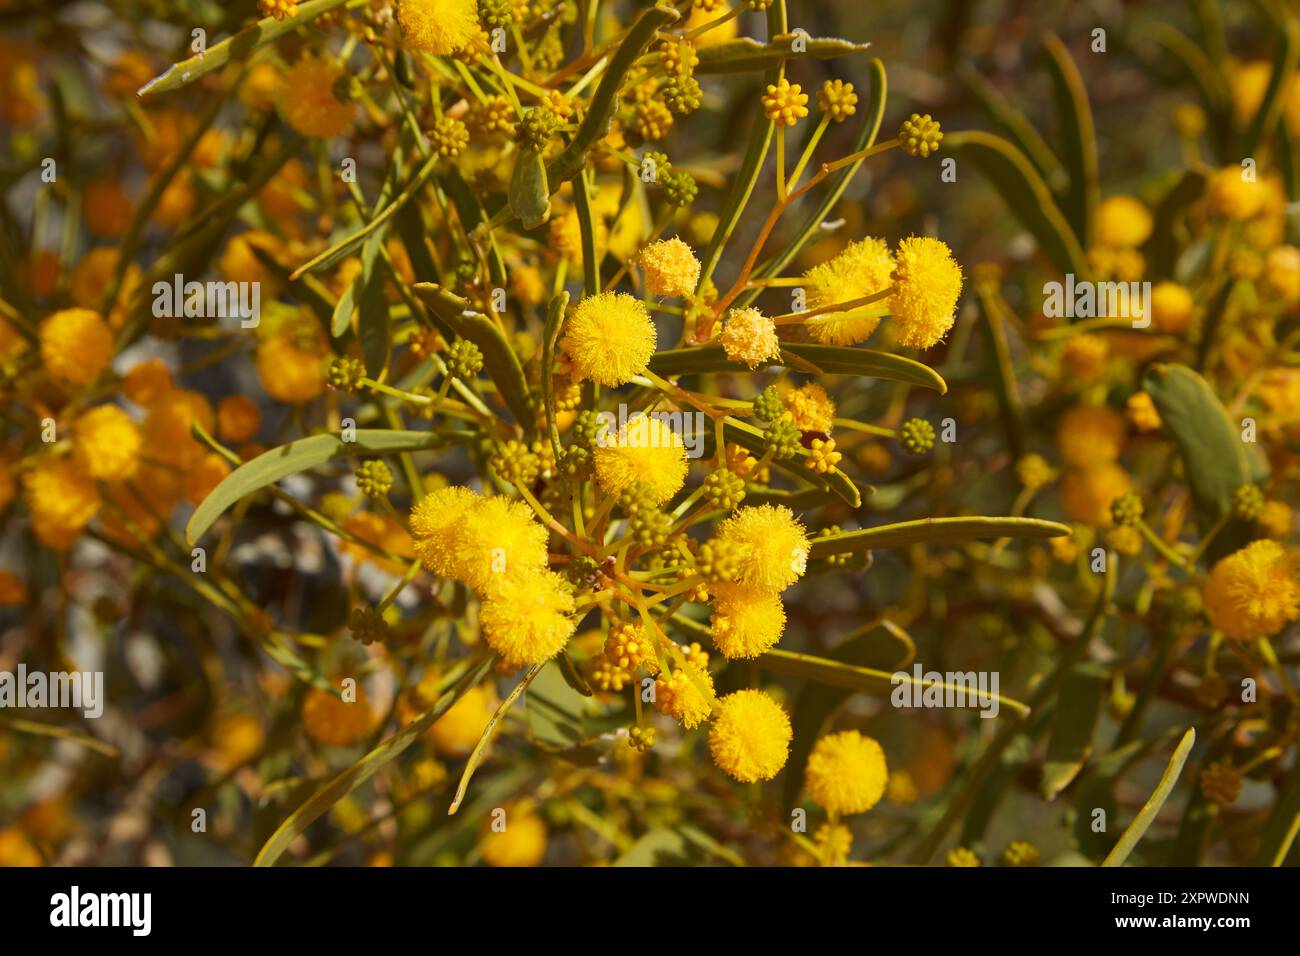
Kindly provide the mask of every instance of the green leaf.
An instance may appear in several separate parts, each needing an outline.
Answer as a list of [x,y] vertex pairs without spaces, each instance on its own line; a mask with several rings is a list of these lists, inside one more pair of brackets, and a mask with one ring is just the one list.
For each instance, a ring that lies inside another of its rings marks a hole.
[[196,508],[186,526],[186,542],[193,545],[229,507],[242,498],[290,475],[316,467],[336,457],[378,455],[440,448],[473,438],[473,432],[438,434],[425,431],[406,431],[383,429],[357,429],[354,441],[346,442],[337,434],[320,434],[293,441],[268,451],[237,468],[223,479]]
[[1149,36],[1178,62],[1197,91],[1208,120],[1208,131],[1220,149],[1224,148],[1232,121],[1232,108],[1231,95],[1222,72],[1203,49],[1193,40],[1173,26],[1165,23],[1154,23],[1149,28]]
[[1101,863],[1102,867],[1121,867],[1156,817],[1176,784],[1186,761],[1195,743],[1196,735],[1194,728],[1189,728],[1176,749],[1154,792],[1122,835],[1113,849]]
[[596,240],[595,219],[591,205],[588,178],[585,173],[576,177],[573,190],[574,206],[579,224],[583,266],[583,286],[584,296],[594,296],[600,293],[600,279],[601,259],[598,252]]
[[619,711],[600,710],[591,697],[585,696],[568,681],[559,662],[551,661],[546,663],[532,681],[525,698],[525,708],[531,741],[544,749],[563,754],[569,760],[583,760],[582,751],[592,739],[615,728],[624,715]]
[[980,131],[964,131],[945,135],[942,148],[960,158],[968,159],[989,178],[1015,216],[1035,238],[1045,254],[1062,273],[1072,273],[1081,277],[1089,274],[1085,255],[1078,238],[1061,212],[1043,179],[1023,153],[1003,138]]
[[699,61],[694,73],[701,75],[748,73],[775,69],[790,60],[810,59],[826,60],[866,51],[871,43],[854,43],[844,39],[803,37],[803,50],[794,50],[794,35],[787,36],[764,43],[752,38],[744,37],[699,47]]
[[137,91],[137,96],[144,97],[175,90],[235,60],[243,59],[262,46],[271,42],[322,14],[342,4],[346,0],[310,0],[300,5],[294,13],[282,21],[268,16],[211,47],[204,52],[172,65],[161,75],[151,80]]
[[1067,174],[1061,163],[1025,113],[1012,104],[997,88],[967,63],[959,63],[956,68],[957,76],[978,100],[984,109],[1010,140],[1032,163],[1045,182],[1053,191],[1068,182]]
[[1253,865],[1280,867],[1285,862],[1298,833],[1297,822],[1300,818],[1300,762],[1296,762],[1288,774],[1271,813],[1265,823]]
[[1065,45],[1051,32],[1044,36],[1063,139],[1062,151],[1069,174],[1069,187],[1064,209],[1079,241],[1086,250],[1093,244],[1095,210],[1100,198],[1097,146],[1092,113],[1083,80]]
[[472,341],[482,351],[485,369],[518,422],[527,432],[532,433],[536,425],[532,398],[517,354],[498,325],[487,316],[470,310],[467,301],[434,283],[416,283],[412,290],[430,309],[458,335]]
[[1159,202],[1154,210],[1152,235],[1141,250],[1153,276],[1172,275],[1180,247],[1176,225],[1195,205],[1204,194],[1209,178],[1203,169],[1190,169],[1185,171]]
[[484,728],[476,745],[466,761],[457,790],[448,810],[448,815],[454,815],[462,804],[471,779],[484,757],[502,719],[538,675],[544,664],[534,664],[497,708]]
[[[1267,463],[1262,456],[1248,452],[1239,427],[1229,418],[1228,413],[1207,382],[1197,373],[1183,365],[1159,364],[1148,370],[1143,386],[1150,395],[1160,416],[1164,430],[1173,440],[1180,454],[1202,531],[1206,531],[1231,512],[1233,493],[1243,485],[1259,481],[1267,476]],[[1232,528],[1226,528],[1216,539],[1216,544],[1230,534]]]
[[1270,30],[1277,36],[1273,70],[1269,83],[1259,107],[1244,135],[1241,150],[1242,157],[1254,156],[1257,149],[1271,134],[1281,118],[1294,75],[1300,62],[1300,21],[1289,9],[1274,0],[1258,0],[1258,4],[1265,12],[1270,21]]
[[547,168],[547,180],[553,193],[584,169],[588,150],[607,134],[614,113],[618,106],[619,95],[625,76],[663,27],[680,20],[680,14],[671,8],[655,5],[644,11],[630,29],[610,59],[596,90],[587,106],[585,115],[568,146]]
[[551,212],[546,167],[541,155],[532,149],[522,149],[517,155],[509,186],[508,200],[511,210],[519,218],[524,229],[531,230],[545,223],[549,218]]
[[[947,385],[937,371],[922,363],[903,356],[867,349],[804,343],[788,343],[782,345],[783,350],[813,365],[820,373],[853,375],[887,380],[933,389],[942,394],[947,393]],[[724,372],[747,373],[751,370],[744,363],[728,360],[722,345],[714,345],[663,351],[655,354],[649,364],[650,370],[659,375],[679,375]],[[781,366],[783,359],[769,364]]]
[[1092,740],[1109,680],[1107,670],[1095,664],[1080,664],[1073,668],[1062,681],[1047,749],[1040,788],[1044,799],[1051,800],[1074,780],[1092,753]]
[[694,827],[681,825],[671,828],[657,828],[649,830],[612,864],[618,867],[656,867],[697,866],[707,863],[711,857],[719,857],[735,865],[743,865],[743,860]]
[[293,841],[335,804],[404,752],[469,690],[487,675],[495,660],[495,655],[489,655],[465,671],[456,682],[439,697],[435,704],[393,736],[369,752],[360,760],[328,782],[285,819],[264,845],[253,862],[254,867],[271,867]]
[[811,544],[810,557],[817,558],[867,549],[892,548],[923,542],[955,543],[974,540],[1003,538],[1038,539],[1067,536],[1072,533],[1068,525],[1035,518],[963,516],[929,518],[891,524],[816,538]]
[[555,363],[558,345],[569,301],[568,291],[562,291],[550,301],[543,337],[543,349],[541,374],[543,398],[547,421],[549,436],[557,461],[561,455],[554,388]]
[[[758,666],[762,669],[831,686],[880,695],[891,693],[895,687],[905,684],[919,688],[936,687],[952,692],[963,691],[964,698],[972,708],[978,706],[968,690],[943,681],[917,681],[913,675],[902,671],[887,671],[845,663],[812,655],[777,649],[762,654],[757,660]],[[1029,713],[1029,707],[1022,702],[992,693],[988,697],[1020,718]]]

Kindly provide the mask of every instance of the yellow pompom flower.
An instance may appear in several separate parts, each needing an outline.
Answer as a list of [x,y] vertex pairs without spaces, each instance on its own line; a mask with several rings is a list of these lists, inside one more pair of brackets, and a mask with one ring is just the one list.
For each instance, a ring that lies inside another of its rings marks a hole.
[[257,0],[259,12],[265,17],[272,17],[277,20],[283,20],[293,15],[297,11],[298,0]]
[[774,594],[794,583],[805,572],[809,549],[809,541],[803,525],[787,507],[765,504],[742,507],[719,525],[717,535],[719,539],[737,546],[743,556],[737,582],[749,589]]
[[490,823],[480,842],[482,857],[487,864],[496,867],[534,867],[543,860],[547,843],[547,828],[541,817],[527,807],[506,807],[502,827],[499,831]]
[[724,657],[734,660],[756,658],[778,643],[784,630],[786,618],[781,600],[777,595],[723,583],[717,586],[713,602],[714,612],[711,623],[714,644]]
[[37,462],[23,477],[25,498],[30,512],[33,531],[43,544],[55,550],[67,550],[98,512],[101,501],[95,481],[70,458],[47,456]]
[[416,553],[425,567],[434,574],[445,577],[454,576],[453,570],[456,566],[461,522],[465,513],[482,499],[480,495],[468,488],[457,486],[448,486],[429,493],[415,505],[410,518],[410,527]]
[[244,395],[230,395],[220,400],[217,410],[217,425],[220,436],[225,442],[238,443],[251,439],[261,426],[261,414],[258,405]]
[[25,603],[27,599],[26,587],[21,578],[9,571],[0,570],[0,607],[10,607],[19,606]]
[[231,467],[224,457],[214,452],[208,452],[191,464],[187,469],[184,476],[183,491],[186,500],[197,507],[230,472]]
[[1139,391],[1130,396],[1126,403],[1126,410],[1127,418],[1139,432],[1149,432],[1160,428],[1162,422],[1150,394],[1144,391]]
[[711,696],[714,687],[712,677],[706,668],[688,660],[683,668],[675,670],[670,674],[662,674],[656,679],[654,701],[658,709],[682,723],[685,729],[694,729],[706,720],[712,711],[707,696],[700,690],[704,687]]
[[1258,540],[1218,561],[1211,570],[1203,589],[1204,604],[1211,623],[1231,639],[1245,641],[1271,636],[1288,623],[1300,618],[1300,583],[1297,579],[1300,562],[1296,555],[1272,540]]
[[753,370],[762,364],[780,359],[781,351],[775,323],[756,308],[734,309],[728,314],[720,336],[720,341],[728,359],[741,362]]
[[690,246],[680,239],[675,237],[670,239],[657,241],[644,247],[639,254],[638,260],[645,274],[647,288],[656,295],[667,297],[684,297],[693,293],[701,271],[701,265]]
[[43,866],[44,861],[40,853],[17,827],[1,827],[0,832],[0,867],[31,868]]
[[342,68],[325,58],[306,54],[286,71],[282,79],[278,101],[280,111],[288,125],[304,136],[324,138],[339,136],[350,130],[355,112],[355,103],[340,100],[336,94],[336,86],[344,74]]
[[717,713],[710,727],[709,748],[715,764],[731,777],[742,783],[751,783],[773,779],[788,760],[792,731],[790,720],[784,709],[769,695],[759,690],[744,689],[718,699]]
[[825,736],[818,740],[808,759],[804,784],[811,798],[828,811],[835,814],[853,814],[865,812],[877,804],[884,793],[888,776],[885,755],[878,742],[855,731],[846,731]]
[[[806,291],[806,304],[811,311],[840,303],[856,300],[885,290],[890,286],[895,266],[893,254],[882,239],[870,237],[850,244],[837,256],[808,270],[803,277]],[[816,316],[806,324],[811,338],[822,344],[845,346],[863,342],[876,330],[885,311],[883,304],[879,307],[868,306]]]
[[481,31],[476,0],[398,0],[395,12],[397,22],[403,38],[409,47],[441,56],[450,55],[472,47]]
[[939,240],[926,237],[911,237],[901,241],[897,250],[894,276],[895,290],[889,301],[889,309],[898,326],[897,339],[902,346],[914,348],[929,348],[943,339],[955,321],[955,308],[962,289],[962,273],[946,244]]
[[1065,462],[1075,467],[1087,468],[1116,461],[1123,449],[1126,431],[1124,419],[1119,412],[1107,406],[1080,405],[1070,408],[1061,415],[1057,431],[1058,446]]
[[364,690],[358,684],[355,700],[350,702],[343,699],[340,693],[314,688],[304,697],[301,712],[304,729],[313,740],[328,746],[349,746],[358,742],[370,732],[373,726],[373,715],[369,708]]
[[[430,728],[427,735],[438,752],[451,757],[463,757],[468,755],[476,746],[495,710],[494,696],[490,688],[484,685],[476,685],[465,692]],[[435,702],[429,701],[430,706]]]
[[1266,287],[1273,293],[1289,308],[1300,302],[1300,248],[1290,245],[1279,245],[1270,250],[1265,258],[1263,277]]
[[1071,469],[1064,474],[1060,484],[1062,503],[1067,515],[1072,521],[1096,527],[1110,527],[1113,521],[1110,507],[1116,499],[1132,488],[1131,479],[1123,468],[1111,461],[1087,468]]
[[1142,245],[1150,237],[1153,226],[1153,217],[1145,205],[1133,197],[1126,195],[1115,195],[1101,202],[1096,208],[1096,236],[1099,243],[1105,246],[1120,248],[1135,248]]
[[114,405],[101,405],[83,413],[76,419],[74,427],[74,455],[78,464],[94,479],[106,481],[119,481],[130,477],[137,469],[142,440],[140,430],[124,410]]
[[1267,197],[1267,193],[1258,180],[1248,180],[1244,178],[1245,171],[1242,167],[1228,166],[1211,175],[1207,188],[1207,203],[1211,215],[1240,221],[1251,219],[1259,213]]
[[535,518],[528,504],[499,496],[479,498],[461,513],[452,544],[452,574],[482,593],[497,581],[527,570],[537,570],[546,567],[548,531]]
[[326,366],[322,352],[300,348],[296,340],[288,336],[276,335],[263,340],[257,351],[256,361],[259,378],[264,389],[275,400],[288,404],[306,404],[323,394],[326,382]]
[[97,312],[82,308],[72,308],[59,311],[48,317],[41,325],[39,331],[40,353],[45,367],[54,379],[64,385],[81,386],[90,383],[107,367],[113,357],[114,343],[112,331]]
[[133,366],[123,378],[123,393],[131,402],[143,407],[152,405],[168,393],[174,387],[170,371],[161,359],[152,358]]
[[539,567],[522,567],[493,581],[480,610],[480,622],[485,640],[511,667],[541,663],[555,656],[567,643],[577,625],[572,616],[575,607],[573,596],[562,577],[554,572]]
[[818,432],[827,434],[831,433],[836,412],[835,404],[823,387],[813,382],[809,382],[798,388],[782,394],[782,402],[792,422],[802,431]]
[[1191,326],[1195,307],[1191,293],[1184,286],[1171,281],[1162,281],[1153,286],[1150,299],[1151,319],[1155,328],[1161,332],[1172,334],[1181,334]]
[[764,111],[768,119],[779,125],[791,127],[810,112],[807,107],[809,96],[802,92],[800,84],[791,84],[783,78],[776,84],[769,84],[761,98]]
[[684,484],[688,469],[685,447],[681,436],[664,421],[645,415],[631,417],[618,432],[611,435],[604,431],[598,435],[594,456],[594,470],[597,483],[607,493],[617,495],[630,486],[639,482],[647,486],[655,503],[661,504],[669,500]]
[[655,350],[657,338],[655,326],[645,305],[637,299],[624,293],[607,292],[585,298],[580,302],[567,322],[562,347],[578,376],[611,387],[623,384],[642,372]]
[[1109,351],[1108,341],[1104,336],[1086,333],[1071,336],[1065,343],[1062,354],[1062,364],[1070,379],[1081,384],[1093,383],[1100,378],[1105,369]]
[[1255,521],[1257,525],[1264,534],[1273,539],[1283,539],[1290,534],[1293,522],[1293,509],[1282,501],[1271,500],[1266,502],[1260,514]]

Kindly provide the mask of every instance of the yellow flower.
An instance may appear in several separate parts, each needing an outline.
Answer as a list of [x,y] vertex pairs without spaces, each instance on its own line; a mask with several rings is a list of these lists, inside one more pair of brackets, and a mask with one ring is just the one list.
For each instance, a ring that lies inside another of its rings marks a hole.
[[701,264],[690,247],[678,237],[649,244],[642,249],[638,258],[645,275],[647,288],[656,295],[667,297],[685,297],[693,292],[700,276]]
[[1153,431],[1160,428],[1161,420],[1150,395],[1144,391],[1139,391],[1130,396],[1126,403],[1126,410],[1128,419],[1138,431],[1143,432]]
[[1116,461],[1123,449],[1126,429],[1123,416],[1108,406],[1079,405],[1069,409],[1061,415],[1058,425],[1057,438],[1062,458],[1070,465],[1085,468]]
[[532,665],[551,659],[565,646],[575,630],[576,621],[570,616],[574,610],[573,596],[562,577],[552,571],[535,567],[521,567],[493,581],[480,610],[480,622],[486,642],[511,666]]
[[231,471],[231,467],[224,457],[214,452],[208,452],[192,464],[186,471],[184,478],[184,495],[186,500],[195,505],[201,503]]
[[30,868],[42,866],[44,861],[41,855],[21,831],[15,827],[2,827],[0,831],[0,867],[17,867]]
[[1293,512],[1290,506],[1281,501],[1271,500],[1266,502],[1262,511],[1256,520],[1258,527],[1269,537],[1275,539],[1283,539],[1289,535],[1293,524]]
[[162,398],[173,386],[171,374],[165,363],[161,359],[152,358],[133,366],[123,378],[123,392],[130,401],[140,406],[149,406]]
[[257,405],[250,399],[242,395],[231,395],[224,398],[219,402],[217,412],[217,425],[220,436],[224,441],[235,443],[247,441],[255,435],[261,424],[261,414]]
[[1300,562],[1296,555],[1272,540],[1258,540],[1218,561],[1211,570],[1203,589],[1204,604],[1211,623],[1231,639],[1243,641],[1271,636],[1288,623],[1300,617],[1300,583],[1296,580]]
[[787,127],[793,126],[802,118],[808,115],[807,103],[809,98],[803,93],[800,84],[791,84],[783,78],[776,84],[769,84],[761,99],[765,114],[769,120]]
[[1249,220],[1259,213],[1268,196],[1258,180],[1244,179],[1245,169],[1237,166],[1228,166],[1214,173],[1211,177],[1207,187],[1207,202],[1211,214],[1218,217],[1239,220]]
[[753,590],[774,594],[794,583],[805,572],[809,549],[809,542],[804,527],[787,507],[765,504],[742,507],[718,526],[717,537],[721,540],[736,545],[743,556],[737,583]]
[[715,764],[727,774],[743,784],[773,779],[787,762],[792,732],[790,720],[783,708],[769,695],[759,690],[747,689],[719,698],[718,711],[710,727],[709,748]]
[[40,351],[45,367],[54,379],[65,385],[80,386],[90,383],[107,367],[113,356],[114,344],[112,331],[97,312],[83,308],[73,308],[59,311],[48,317],[41,325],[39,331]]
[[1157,330],[1170,334],[1181,334],[1189,328],[1192,322],[1194,310],[1194,301],[1189,291],[1183,286],[1171,281],[1162,281],[1153,287],[1151,293],[1151,320]]
[[836,412],[835,404],[823,387],[810,381],[799,388],[787,392],[782,395],[782,402],[792,421],[800,430],[830,434]]
[[809,450],[808,465],[815,472],[819,474],[825,474],[834,470],[843,457],[842,453],[836,450],[836,444],[834,439],[826,439],[814,438],[811,443]]
[[946,856],[945,865],[949,867],[962,867],[971,868],[981,866],[981,860],[970,850],[963,847],[958,847],[949,850]]
[[829,114],[833,122],[842,123],[856,112],[857,95],[852,84],[837,79],[825,81],[818,91],[816,99],[819,110]]
[[638,482],[647,486],[655,503],[661,504],[669,500],[684,484],[689,469],[682,437],[663,420],[645,415],[634,415],[613,435],[603,432],[598,436],[594,456],[595,477],[600,487],[610,495],[618,495],[626,488]]
[[326,138],[342,135],[350,130],[355,109],[353,102],[339,100],[335,87],[344,75],[342,68],[325,58],[306,54],[287,70],[282,79],[278,101],[281,114],[289,125],[304,136]]
[[1071,469],[1064,474],[1061,483],[1062,505],[1071,520],[1096,527],[1108,527],[1112,524],[1111,505],[1118,497],[1131,489],[1132,482],[1123,468],[1111,461],[1087,468]]
[[442,56],[453,54],[473,46],[481,31],[476,0],[398,0],[396,7],[396,19],[403,38],[411,48]]
[[84,528],[94,518],[100,507],[101,500],[94,480],[70,459],[47,456],[38,461],[23,477],[25,498],[30,511],[33,531],[42,543],[55,550],[68,550]]
[[889,309],[898,326],[897,339],[902,346],[914,348],[928,348],[942,340],[954,323],[956,303],[962,288],[962,274],[947,245],[936,239],[924,237],[910,237],[899,243],[893,280],[897,287],[889,302]]
[[754,591],[734,585],[719,584],[713,601],[714,613],[711,622],[713,641],[719,652],[729,659],[752,659],[766,652],[780,640],[786,620],[783,606],[779,596],[761,591]]
[[1096,211],[1096,229],[1097,241],[1104,246],[1120,248],[1135,248],[1142,245],[1150,237],[1153,226],[1153,218],[1147,207],[1138,200],[1129,195],[1117,195],[1108,198],[1099,204]]
[[[475,747],[495,710],[494,695],[488,686],[481,684],[470,688],[432,725],[427,733],[434,746],[440,753],[453,757],[466,757]],[[436,701],[430,700],[430,706]]]
[[[480,843],[483,860],[493,867],[534,867],[543,860],[547,844],[547,828],[541,817],[528,807],[504,807],[503,827],[499,832],[490,821]],[[488,818],[495,823],[496,816]]]
[[0,607],[10,607],[19,606],[25,603],[27,599],[26,587],[21,578],[9,571],[0,570]]
[[119,481],[131,476],[137,468],[142,440],[139,429],[124,410],[114,405],[102,405],[82,413],[76,420],[74,427],[75,442],[74,451],[77,462],[93,478],[106,481]]
[[855,731],[846,731],[825,736],[818,740],[808,759],[804,784],[811,798],[828,811],[835,814],[855,814],[870,810],[883,796],[888,776],[885,755],[878,742]]
[[[895,266],[895,260],[886,243],[879,238],[868,238],[849,244],[839,255],[808,270],[804,276],[808,309],[816,310],[840,303],[856,300],[885,290],[890,286]],[[863,342],[875,331],[885,310],[883,303],[878,309],[870,305],[814,317],[807,325],[811,338],[823,344],[846,346]]]
[[1065,343],[1062,358],[1063,364],[1071,379],[1081,384],[1087,384],[1096,381],[1104,371],[1109,351],[1108,341],[1104,336],[1084,333],[1072,336]]
[[257,0],[258,9],[264,17],[272,17],[277,20],[283,20],[293,15],[296,11],[298,4],[298,0]]
[[323,394],[326,381],[326,369],[323,352],[301,349],[295,340],[287,336],[276,335],[264,340],[258,348],[256,360],[259,378],[268,395],[280,402],[297,405],[309,402]]
[[107,237],[118,237],[123,235],[129,227],[133,216],[132,204],[120,181],[113,178],[100,178],[90,182],[85,186],[82,196],[82,213],[89,230],[97,235]]
[[1289,245],[1280,245],[1270,250],[1265,258],[1264,269],[1264,281],[1269,290],[1276,294],[1283,304],[1289,307],[1300,302],[1300,248]]
[[657,338],[655,326],[644,304],[632,296],[621,293],[606,292],[583,299],[568,320],[562,346],[579,378],[588,379],[609,387],[621,385],[642,372],[654,352]]
[[304,729],[313,740],[329,746],[348,746],[358,742],[370,732],[373,726],[373,716],[369,708],[365,693],[361,686],[357,684],[355,700],[351,702],[344,700],[341,693],[314,688],[304,697],[301,713]]
[[742,362],[752,369],[760,365],[780,358],[780,345],[774,321],[755,308],[734,309],[729,313],[719,339],[729,360]]
[[706,668],[688,660],[684,668],[675,670],[670,674],[662,674],[656,679],[654,700],[658,709],[681,722],[684,728],[689,730],[699,726],[709,716],[711,709],[707,698],[701,691],[701,686],[713,694],[713,680]]
[[546,566],[548,532],[535,518],[528,504],[499,496],[479,498],[460,514],[453,545],[452,575],[465,581],[481,594],[497,581],[527,570],[540,570]]
[[410,527],[417,555],[427,569],[438,576],[452,577],[458,556],[457,544],[463,515],[482,498],[471,489],[459,486],[448,486],[429,493],[416,504],[411,514]]

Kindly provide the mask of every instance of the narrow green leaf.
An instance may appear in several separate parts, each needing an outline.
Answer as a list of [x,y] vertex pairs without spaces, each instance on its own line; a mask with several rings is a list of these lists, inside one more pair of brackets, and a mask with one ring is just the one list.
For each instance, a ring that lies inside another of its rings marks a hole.
[[447,435],[422,431],[406,431],[383,429],[357,429],[354,441],[343,441],[339,435],[321,434],[293,441],[268,451],[237,468],[223,479],[196,508],[186,526],[186,542],[193,545],[229,507],[242,498],[290,475],[316,467],[336,457],[392,454],[445,447],[474,437],[470,432]]
[[1051,800],[1074,780],[1092,753],[1092,741],[1109,680],[1108,671],[1093,664],[1081,664],[1071,669],[1062,682],[1055,708],[1054,719],[1045,759],[1040,789],[1044,799]]
[[1274,67],[1269,83],[1259,107],[1244,134],[1241,150],[1242,157],[1253,157],[1260,145],[1269,137],[1281,118],[1294,75],[1300,62],[1300,19],[1284,5],[1273,0],[1257,0],[1258,4],[1266,13],[1277,42],[1274,58]]
[[264,18],[224,40],[210,47],[206,51],[171,66],[161,75],[151,80],[137,91],[137,96],[144,97],[174,90],[188,84],[234,60],[244,59],[261,46],[272,42],[318,16],[342,4],[346,0],[309,0],[300,5],[292,15],[280,21],[272,17]]
[[454,684],[441,695],[435,704],[393,736],[379,745],[350,767],[332,779],[286,818],[270,837],[253,862],[254,867],[271,867],[294,840],[334,805],[403,753],[471,688],[487,674],[495,661],[495,656],[489,655],[465,671]]
[[[804,343],[787,343],[782,346],[785,351],[813,365],[820,373],[853,375],[894,381],[935,390],[942,394],[946,393],[947,385],[937,371],[922,363],[903,356],[867,349]],[[746,373],[751,370],[742,363],[727,359],[723,346],[716,345],[663,351],[654,355],[649,364],[650,370],[659,375],[679,375],[724,372]],[[769,364],[781,366],[783,359]]]
[[558,344],[569,302],[569,295],[567,291],[562,291],[550,301],[543,337],[543,350],[541,374],[543,398],[547,420],[548,433],[557,461],[561,454],[554,388],[555,364]]
[[718,223],[703,256],[701,275],[696,287],[698,292],[708,282],[748,203],[760,175],[773,139],[774,124],[759,112],[755,120],[741,165],[732,178],[732,187],[719,214]]
[[923,542],[955,543],[973,540],[1002,538],[1037,539],[1066,536],[1072,533],[1068,525],[1035,518],[963,516],[919,519],[816,538],[811,545],[810,556],[816,558],[862,550],[897,547]]
[[548,220],[551,212],[546,167],[541,155],[534,150],[522,148],[517,155],[509,186],[508,200],[512,212],[519,218],[524,229],[529,231],[536,228]]
[[748,73],[774,69],[791,60],[809,59],[826,60],[866,51],[871,43],[857,43],[837,38],[814,38],[803,36],[799,51],[795,49],[795,35],[787,35],[765,43],[749,37],[744,37],[704,46],[699,49],[699,62],[695,70],[695,74],[706,75]]
[[1000,137],[980,131],[964,131],[945,135],[943,148],[961,159],[968,159],[989,178],[1015,216],[1036,239],[1045,255],[1064,273],[1072,273],[1081,277],[1089,274],[1083,248],[1041,177],[1027,158],[1013,145]]
[[448,810],[448,815],[454,815],[462,803],[473,775],[482,761],[502,719],[537,676],[545,662],[532,666],[497,708],[482,732],[478,741],[466,762],[457,790]]
[[1284,864],[1300,830],[1300,762],[1296,762],[1288,774],[1271,813],[1265,823],[1253,865],[1278,867]]
[[1154,792],[1122,835],[1116,845],[1102,863],[1103,867],[1121,867],[1155,819],[1175,786],[1196,739],[1194,728],[1189,728],[1174,753]]
[[1025,113],[1014,105],[988,80],[967,63],[959,63],[956,68],[957,75],[976,98],[987,113],[1016,147],[1030,160],[1044,181],[1054,192],[1068,181],[1068,176],[1060,161]]
[[484,367],[519,424],[531,434],[536,426],[533,403],[519,358],[498,325],[487,316],[470,310],[467,301],[434,283],[421,282],[414,285],[413,290],[420,299],[457,334],[473,342],[483,353]]
[[1065,203],[1065,212],[1080,243],[1086,249],[1093,245],[1095,211],[1100,198],[1097,145],[1091,108],[1082,78],[1066,47],[1055,34],[1049,32],[1044,36],[1063,140],[1062,151],[1069,174],[1069,188]]

